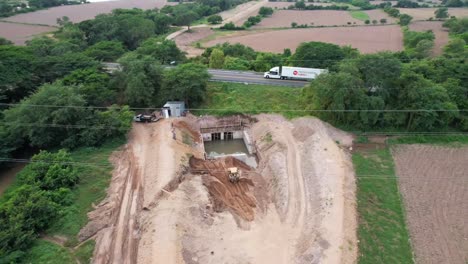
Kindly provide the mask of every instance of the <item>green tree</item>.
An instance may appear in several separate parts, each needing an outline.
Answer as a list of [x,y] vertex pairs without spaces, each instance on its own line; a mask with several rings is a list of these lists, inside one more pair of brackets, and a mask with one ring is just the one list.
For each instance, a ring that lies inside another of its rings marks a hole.
[[190,31],[190,25],[193,21],[197,20],[200,16],[198,14],[193,11],[188,11],[185,13],[180,14],[175,17],[175,21],[176,25],[181,26],[187,26],[189,31]]
[[218,15],[210,15],[212,16],[208,17],[207,21],[211,24],[220,24],[222,21],[222,17]]
[[244,71],[249,70],[250,65],[249,61],[239,58],[232,57],[230,56],[226,56],[224,62],[223,69],[234,70],[240,70]]
[[256,60],[252,63],[253,68],[255,71],[259,71],[264,72],[270,70],[272,67],[277,66],[283,65],[283,58],[281,55],[272,53],[258,53]]
[[468,49],[464,47],[466,46],[466,42],[462,39],[458,38],[453,38],[444,48],[444,56],[448,58],[455,58],[463,56],[463,57],[467,58],[468,56]]
[[122,43],[123,42],[115,41],[101,41],[91,46],[84,51],[84,54],[97,60],[109,62],[115,61],[117,59],[126,52],[126,51]]
[[401,14],[399,18],[399,24],[403,26],[405,26],[409,24],[410,24],[410,23],[413,18],[409,15],[405,14]]
[[429,57],[431,54],[432,50],[434,46],[434,42],[431,40],[424,39],[424,40],[419,41],[413,51],[413,56],[420,59]]
[[448,8],[444,7],[441,7],[437,9],[436,10],[434,13],[436,18],[441,19],[448,18],[449,16],[448,12]]
[[18,101],[33,91],[37,87],[38,78],[35,67],[37,58],[33,54],[30,48],[10,45],[0,45],[0,102],[6,102],[8,103]]
[[163,70],[158,60],[150,56],[138,54],[134,52],[132,53],[128,53],[121,58],[118,62],[123,66],[123,71],[120,73],[121,87],[125,101],[128,104],[135,107],[140,107],[157,106],[160,102],[157,96],[160,91],[162,83],[162,78]]
[[383,18],[381,19],[380,20],[381,25],[382,24],[386,24],[387,23],[387,19]]
[[261,7],[258,13],[260,15],[264,17],[265,17],[269,16],[273,14],[273,9],[270,7]]
[[302,0],[301,1],[297,1],[294,5],[296,9],[305,9],[306,7],[306,5],[304,1]]
[[178,62],[182,62],[186,59],[185,55],[177,46],[173,40],[162,40],[159,38],[150,38],[145,41],[142,44],[136,51],[139,54],[144,55],[148,55],[158,60],[162,64],[168,64],[174,61]]
[[376,20],[372,20],[372,24],[375,25],[379,22]]
[[108,75],[99,71],[97,68],[87,68],[83,69],[79,69],[72,72],[68,75],[63,78],[62,81],[63,84],[69,86],[75,86],[79,93],[85,99],[88,104],[95,106],[106,106],[110,104],[115,101],[116,93],[115,91],[109,88],[109,83],[110,79]]
[[291,59],[292,63],[296,66],[305,67],[328,68],[332,66],[336,63],[344,58],[344,54],[342,50],[338,45],[320,42],[306,42],[300,44],[295,53]]
[[224,61],[224,53],[222,50],[218,49],[213,49],[210,56],[209,65],[210,68],[219,69],[223,67]]
[[11,45],[14,44],[10,41],[2,37],[0,37],[0,46],[5,45]]
[[367,25],[370,24],[370,20],[366,19],[368,20],[365,20],[365,24]]
[[164,74],[164,84],[161,93],[163,101],[170,100],[183,100],[187,105],[192,107],[198,105],[204,100],[207,86],[210,76],[206,68],[198,64],[188,63],[177,66],[175,69],[168,70]]

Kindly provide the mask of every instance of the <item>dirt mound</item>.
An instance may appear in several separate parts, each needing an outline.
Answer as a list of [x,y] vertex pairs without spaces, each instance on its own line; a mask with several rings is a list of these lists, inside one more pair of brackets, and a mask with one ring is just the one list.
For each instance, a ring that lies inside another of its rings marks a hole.
[[[190,159],[190,166],[194,173],[199,173],[206,174],[203,178],[203,183],[208,189],[213,201],[214,210],[217,212],[223,212],[226,208],[245,220],[250,221],[254,220],[254,210],[256,206],[256,200],[252,193],[251,188],[254,187],[253,181],[247,178],[252,169],[244,163],[232,157],[228,157],[214,160],[204,160],[193,158]],[[236,183],[230,182],[228,177],[227,170],[230,167],[238,167],[242,173],[242,178]]]

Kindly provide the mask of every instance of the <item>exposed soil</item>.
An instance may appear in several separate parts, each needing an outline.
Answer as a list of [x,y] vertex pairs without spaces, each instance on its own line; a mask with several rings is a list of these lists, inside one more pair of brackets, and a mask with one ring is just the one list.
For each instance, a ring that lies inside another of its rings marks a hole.
[[213,34],[213,32],[210,28],[206,27],[199,27],[197,28],[192,28],[191,31],[193,32],[185,32],[175,37],[174,40],[179,48],[180,49],[186,52],[188,57],[194,57],[200,55],[204,52],[204,49],[199,49],[193,46],[193,42],[194,43]]
[[313,10],[309,11],[301,10],[279,10],[275,11],[271,17],[264,18],[261,22],[252,28],[270,28],[291,27],[291,23],[295,22],[299,24],[304,24],[316,26],[320,26],[347,25],[348,22],[359,24],[364,24],[364,22],[356,19],[352,18],[348,11],[324,10]]
[[[375,10],[370,10],[362,11],[369,15],[370,21],[375,20],[377,20],[380,24],[380,19],[386,19],[388,24],[392,23],[396,23],[398,22],[396,18],[391,17],[381,9],[373,9]],[[373,1],[372,4],[375,4]]]
[[[354,174],[347,149],[351,146],[352,137],[314,118],[302,118],[290,122],[277,115],[260,115],[257,122],[251,125],[248,131],[254,141],[259,158],[259,166],[255,169],[231,157],[209,161],[202,160],[203,155],[201,144],[196,141],[200,136],[196,131],[188,132],[196,127],[196,117],[187,117],[175,120],[164,120],[154,124],[136,124],[132,130],[127,146],[113,157],[116,166],[107,197],[90,216],[92,221],[82,230],[80,238],[84,239],[96,233],[96,246],[93,263],[322,263],[355,263],[357,252]],[[243,172],[239,183],[229,183],[225,169],[235,165]],[[180,138],[183,133],[191,136],[191,145]],[[174,128],[177,140],[171,137]],[[188,155],[195,155],[189,162]]]
[[434,42],[433,55],[441,55],[443,51],[443,47],[449,42],[449,36],[448,29],[442,27],[443,22],[439,21],[418,21],[411,23],[409,26],[410,30],[417,31],[424,31],[431,30],[434,32],[435,38]]
[[77,5],[70,5],[50,8],[45,10],[41,10],[34,12],[16,15],[2,20],[24,23],[56,26],[57,24],[56,19],[64,16],[68,16],[72,22],[80,22],[94,18],[97,14],[110,13],[113,9],[122,8],[127,9],[136,8],[147,9],[160,8],[167,4],[177,4],[175,3],[169,3],[165,0],[122,0],[116,1],[101,2]]
[[467,223],[468,215],[468,147],[454,148],[437,146],[419,145],[402,145],[393,149],[393,156],[395,160],[400,189],[406,209],[407,219],[409,229],[417,263],[440,263],[465,264],[468,260],[468,227]]
[[55,31],[58,29],[54,27],[32,25],[28,25],[13,23],[0,22],[0,36],[11,41],[17,45],[24,45],[26,41],[30,40],[36,35],[47,32]]
[[[438,9],[436,8],[397,8],[399,9],[401,14],[407,14],[413,17],[413,21],[420,20],[426,20],[430,18],[435,18],[435,14],[433,13]],[[450,16],[455,16],[459,18],[468,16],[468,9],[466,8],[448,8],[449,17]]]
[[359,49],[362,53],[373,53],[381,51],[399,51],[403,50],[402,35],[401,28],[396,25],[388,25],[384,26],[371,26],[349,27],[323,28],[294,29],[282,30],[277,30],[265,32],[259,32],[245,33],[237,35],[224,36],[214,40],[206,42],[207,47],[226,42],[233,43],[240,43],[249,46],[258,51],[273,52],[281,53],[286,47],[294,51],[300,43],[310,41],[318,41],[332,43],[339,45],[350,45],[355,48]]
[[[265,6],[279,9],[286,8],[290,6],[296,4],[293,2],[268,2]],[[335,4],[337,3],[319,3],[315,2],[311,3],[312,2],[307,2],[304,4],[308,5],[325,6],[329,6]]]
[[14,167],[3,169],[5,170],[0,171],[0,197],[6,189],[12,184],[15,179],[17,174],[23,169],[26,164],[19,163],[12,166]]

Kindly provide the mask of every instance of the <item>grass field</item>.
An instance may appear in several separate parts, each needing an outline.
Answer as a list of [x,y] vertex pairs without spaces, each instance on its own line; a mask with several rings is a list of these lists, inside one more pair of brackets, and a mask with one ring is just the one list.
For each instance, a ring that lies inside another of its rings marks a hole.
[[283,111],[294,109],[303,109],[301,99],[302,89],[295,88],[274,86],[230,83],[213,82],[209,84],[206,101],[198,108],[205,109],[196,111],[197,114],[227,115],[237,113],[255,114],[260,113],[280,113],[289,118],[301,116],[306,112]]
[[359,256],[358,263],[363,264],[388,263],[413,263],[412,251],[409,239],[409,234],[406,226],[404,210],[395,175],[393,160],[390,152],[388,148],[376,150],[368,150],[353,154],[353,161],[357,177],[357,199],[359,219],[358,235],[359,243]]
[[354,18],[362,21],[369,20],[370,18],[368,14],[362,11],[349,11],[350,15]]
[[27,258],[23,259],[23,263],[35,263],[42,264],[40,263],[55,264],[74,263],[74,259],[70,253],[67,249],[53,243],[47,241],[41,240],[37,240],[29,250],[27,253]]

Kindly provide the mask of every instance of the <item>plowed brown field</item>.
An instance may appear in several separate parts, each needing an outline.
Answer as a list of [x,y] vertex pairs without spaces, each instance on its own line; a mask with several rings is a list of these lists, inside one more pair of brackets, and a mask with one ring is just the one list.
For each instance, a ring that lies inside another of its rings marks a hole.
[[416,21],[418,22],[414,22],[409,25],[410,30],[417,31],[424,31],[431,30],[433,31],[435,36],[433,54],[436,55],[440,55],[442,52],[443,46],[444,46],[448,43],[449,39],[449,37],[448,30],[442,27],[443,22],[439,21]]
[[2,20],[24,23],[48,25],[56,26],[56,19],[60,17],[67,16],[74,22],[79,22],[94,18],[97,14],[110,13],[113,9],[122,8],[127,8],[125,9],[136,8],[146,9],[159,8],[169,3],[165,0],[123,0],[117,1],[102,2],[86,4],[55,7],[30,13],[19,14]]
[[270,17],[264,19],[257,25],[253,28],[264,28],[287,27],[291,27],[291,23],[295,22],[299,24],[304,24],[318,26],[324,25],[325,26],[341,25],[345,25],[349,22],[359,24],[363,24],[363,21],[352,18],[348,11],[322,10],[305,11],[299,10],[278,10]]
[[[413,21],[418,20],[426,20],[430,18],[431,17],[435,18],[435,14],[434,13],[437,8],[398,8],[402,14],[407,14],[413,17]],[[468,15],[468,8],[449,8],[448,10],[449,16],[463,17],[467,17]]]
[[301,42],[318,41],[332,43],[339,45],[350,45],[355,48],[359,49],[362,53],[372,53],[382,51],[399,51],[403,49],[402,34],[400,27],[396,25],[388,25],[386,26],[373,26],[351,27],[321,28],[295,29],[269,31],[267,32],[253,32],[250,34],[237,35],[235,34],[219,38],[205,43],[207,47],[226,42],[233,43],[240,43],[249,46],[258,51],[273,52],[282,52],[286,47],[294,51]]
[[11,23],[0,22],[0,36],[11,41],[15,44],[19,45],[23,45],[28,40],[32,39],[35,35],[43,33],[57,30],[57,28],[53,27],[44,26],[28,25],[21,24]]
[[455,148],[421,145],[405,145],[396,147],[393,151],[400,188],[406,208],[409,229],[417,263],[439,263],[466,264],[468,260],[468,227],[467,223],[468,215],[468,147],[460,148]]

